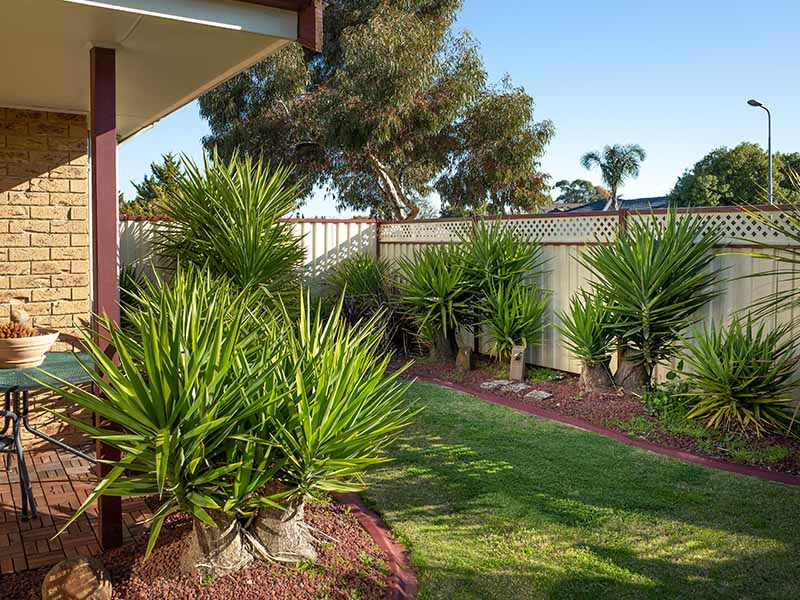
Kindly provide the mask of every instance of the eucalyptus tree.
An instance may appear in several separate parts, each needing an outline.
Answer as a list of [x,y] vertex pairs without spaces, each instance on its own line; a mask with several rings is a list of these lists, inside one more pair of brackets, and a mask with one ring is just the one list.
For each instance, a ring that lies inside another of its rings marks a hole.
[[623,186],[627,179],[638,177],[641,165],[646,158],[646,154],[643,148],[636,144],[623,145],[616,144],[612,146],[605,146],[602,151],[594,151],[588,152],[581,157],[581,164],[587,171],[595,167],[600,169],[603,182],[610,191],[611,199],[615,209],[619,209],[619,188]]
[[546,200],[547,176],[541,172],[539,161],[554,131],[550,121],[533,121],[533,98],[506,78],[496,85],[490,83],[475,41],[469,35],[452,29],[463,0],[336,0],[327,3],[324,19],[325,36],[323,53],[315,55],[293,44],[211,91],[200,100],[201,113],[208,121],[212,133],[203,142],[228,158],[235,150],[294,166],[294,177],[304,198],[320,187],[335,197],[338,205],[392,219],[417,217],[425,199],[437,191],[445,206],[483,214],[534,209]]

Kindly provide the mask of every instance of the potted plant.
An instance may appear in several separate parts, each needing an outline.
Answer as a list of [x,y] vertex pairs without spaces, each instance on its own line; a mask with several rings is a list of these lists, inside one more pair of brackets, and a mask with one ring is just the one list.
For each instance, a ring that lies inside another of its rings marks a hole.
[[47,352],[55,342],[59,335],[57,331],[33,327],[30,317],[23,307],[25,298],[3,295],[0,300],[9,304],[10,308],[9,322],[0,323],[0,368],[27,368],[41,365]]

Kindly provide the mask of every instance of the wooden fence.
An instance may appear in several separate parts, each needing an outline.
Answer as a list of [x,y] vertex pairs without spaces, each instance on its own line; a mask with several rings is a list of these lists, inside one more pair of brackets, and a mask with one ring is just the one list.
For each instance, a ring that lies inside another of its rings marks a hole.
[[[305,268],[308,282],[314,287],[336,263],[357,252],[378,254],[391,262],[402,256],[410,256],[426,245],[459,243],[463,237],[468,237],[475,221],[471,219],[441,219],[406,222],[380,222],[373,220],[312,219],[292,221],[306,248]],[[503,219],[504,226],[512,228],[528,243],[541,243],[547,270],[536,283],[550,292],[550,305],[546,318],[550,324],[557,322],[558,315],[568,307],[570,299],[578,290],[590,288],[592,276],[576,259],[584,246],[612,240],[630,219],[666,218],[666,211],[651,213],[627,213],[623,211],[513,216]],[[768,277],[750,278],[745,276],[770,269],[771,263],[741,253],[755,249],[758,242],[785,245],[789,242],[757,222],[738,209],[725,207],[690,211],[704,218],[709,227],[719,228],[725,236],[711,267],[723,273],[717,288],[719,295],[702,311],[701,318],[727,322],[737,312],[746,311],[753,301],[775,290],[778,282]],[[158,221],[128,219],[121,222],[120,240],[121,264],[138,264],[144,269]],[[547,327],[540,340],[530,348],[527,357],[529,363],[576,373],[580,366],[565,348],[556,327]],[[778,220],[782,218],[781,212],[772,212]],[[781,315],[776,321],[793,316]]]

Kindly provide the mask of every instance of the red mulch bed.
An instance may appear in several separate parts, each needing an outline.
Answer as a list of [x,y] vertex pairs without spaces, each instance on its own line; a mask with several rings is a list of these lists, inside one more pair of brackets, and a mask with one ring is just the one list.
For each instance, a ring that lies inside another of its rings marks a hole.
[[[490,390],[492,394],[503,396],[563,415],[626,433],[628,432],[618,424],[636,417],[646,418],[649,423],[657,426],[659,422],[657,418],[649,416],[642,401],[637,397],[623,393],[588,395],[581,397],[578,392],[578,377],[572,374],[560,373],[563,378],[556,381],[527,381],[536,389],[551,393],[552,397],[546,400],[526,399],[521,395],[499,389]],[[746,439],[747,447],[754,449],[782,446],[793,450],[789,456],[777,462],[751,461],[744,462],[731,460],[730,454],[722,444],[710,449],[690,435],[678,434],[657,428],[639,437],[661,446],[710,457],[734,464],[745,464],[777,472],[800,475],[800,440],[780,435],[769,435]],[[417,376],[431,377],[456,383],[479,391],[482,382],[507,378],[494,362],[481,355],[476,362],[476,368],[466,373],[458,373],[452,363],[432,361],[428,357],[417,359],[407,373],[409,377]],[[396,366],[400,366],[403,362],[397,361]]]
[[[207,585],[194,578],[180,575],[177,569],[177,560],[183,539],[191,529],[190,519],[183,515],[175,515],[167,520],[153,554],[146,562],[142,561],[147,540],[141,540],[98,556],[112,575],[113,599],[124,600],[313,600],[322,598],[334,600],[355,598],[378,599],[386,596],[388,575],[385,556],[347,507],[336,503],[306,505],[306,519],[317,531],[319,562],[310,567],[298,568],[256,561],[241,571],[218,579]],[[41,584],[49,568],[44,568],[0,577],[0,597],[4,600],[38,600],[41,596]]]

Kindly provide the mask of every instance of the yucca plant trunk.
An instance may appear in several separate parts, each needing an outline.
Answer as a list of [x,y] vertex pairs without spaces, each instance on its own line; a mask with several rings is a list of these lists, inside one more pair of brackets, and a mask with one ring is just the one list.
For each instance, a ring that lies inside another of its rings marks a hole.
[[[283,508],[263,507],[259,510],[253,525],[251,532],[263,546],[272,559],[282,562],[293,563],[305,561],[315,562],[317,554],[313,544],[313,538],[304,519],[305,501],[302,497],[279,501]],[[280,491],[278,487],[274,485],[268,491],[268,495]]]
[[631,357],[632,351],[629,349],[623,349],[620,354],[619,364],[614,375],[614,382],[627,393],[638,395],[642,395],[649,385],[649,378],[650,379],[646,365],[640,360],[633,360]]
[[193,528],[190,534],[186,539],[182,554],[179,560],[180,568],[184,573],[194,575],[199,573],[206,577],[215,578],[237,571],[245,566],[252,560],[252,556],[243,545],[240,527],[235,517],[219,511],[207,511],[217,526],[213,527],[193,518]]
[[580,392],[586,394],[597,394],[608,393],[614,389],[614,384],[609,365],[609,361],[591,364],[584,363],[580,374],[579,387]]
[[444,330],[439,330],[435,335],[431,352],[432,358],[439,360],[455,360],[458,350],[456,332],[454,328],[447,328]]

